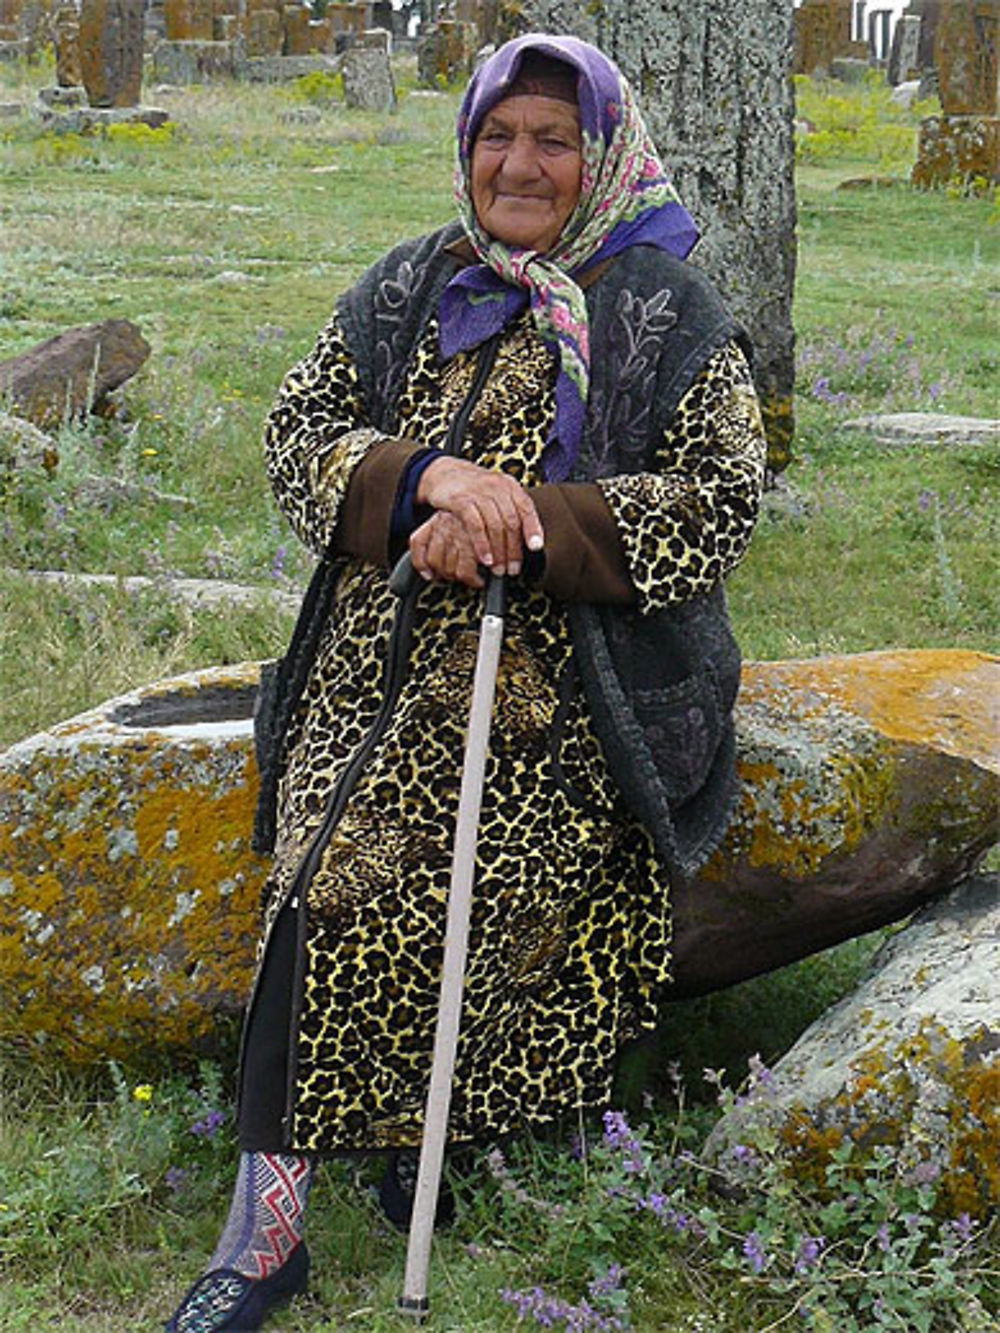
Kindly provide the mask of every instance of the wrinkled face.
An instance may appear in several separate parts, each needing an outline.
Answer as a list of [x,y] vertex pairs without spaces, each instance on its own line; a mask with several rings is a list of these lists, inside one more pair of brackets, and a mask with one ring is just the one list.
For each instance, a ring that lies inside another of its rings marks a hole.
[[473,147],[470,174],[470,195],[479,222],[490,235],[509,246],[544,252],[551,250],[579,199],[581,176],[581,140],[578,111],[570,102],[532,94],[514,96],[501,102],[485,116]]

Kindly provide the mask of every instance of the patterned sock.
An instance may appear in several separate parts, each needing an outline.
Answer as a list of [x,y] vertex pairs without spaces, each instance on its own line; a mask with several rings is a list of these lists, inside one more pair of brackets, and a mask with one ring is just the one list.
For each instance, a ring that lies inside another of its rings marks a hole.
[[301,1155],[243,1152],[240,1157],[237,1180],[228,1220],[208,1269],[231,1268],[253,1279],[265,1278],[282,1266],[302,1237],[305,1211],[313,1171],[311,1159]]

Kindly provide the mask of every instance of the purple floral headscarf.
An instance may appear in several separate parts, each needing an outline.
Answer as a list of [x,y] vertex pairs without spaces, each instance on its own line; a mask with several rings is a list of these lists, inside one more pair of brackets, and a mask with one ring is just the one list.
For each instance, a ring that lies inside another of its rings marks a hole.
[[[667,177],[629,86],[614,64],[596,48],[574,37],[528,34],[506,43],[476,71],[468,87],[459,113],[455,192],[460,218],[480,263],[466,268],[448,283],[440,306],[440,343],[445,358],[476,346],[501,329],[529,303],[539,334],[558,349],[560,365],[557,381],[555,422],[545,455],[545,476],[555,482],[571,475],[584,424],[590,365],[587,310],[583,293],[575,280],[588,268],[636,244],[655,246],[685,259],[698,237],[697,228]],[[527,50],[555,58],[574,68],[582,142],[581,192],[577,205],[552,250],[545,254],[510,247],[491,237],[477,221],[469,186],[472,147],[485,114],[508,95]]]

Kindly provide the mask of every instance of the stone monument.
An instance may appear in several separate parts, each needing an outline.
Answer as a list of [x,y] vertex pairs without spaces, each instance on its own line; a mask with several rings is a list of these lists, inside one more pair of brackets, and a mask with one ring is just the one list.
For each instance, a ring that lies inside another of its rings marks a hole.
[[727,0],[707,0],[646,10],[641,20],[627,0],[607,0],[594,11],[558,0],[526,0],[518,19],[524,31],[566,31],[593,42],[615,60],[638,93],[646,121],[683,201],[695,218],[703,235],[691,258],[708,273],[748,331],[756,351],[755,377],[767,427],[770,470],[779,472],[790,460],[793,433],[794,339],[791,312],[796,258],[792,62],[793,28],[791,0],[746,0],[736,7]]
[[793,69],[795,74],[813,74],[819,71],[829,72],[833,61],[840,58],[864,56],[865,52],[863,44],[852,41],[852,0],[806,0],[794,13],[794,27],[795,43]]
[[94,108],[113,108],[134,107],[140,104],[144,34],[143,23],[143,0],[82,0],[79,29],[81,75],[90,106]]
[[78,13],[74,5],[64,5],[58,12],[56,19],[56,67],[57,85],[61,88],[79,88],[83,82],[80,55],[80,26]]
[[903,82],[919,78],[921,73],[920,58],[920,40],[922,20],[919,16],[906,13],[900,16],[894,29],[887,70],[887,82],[894,87]]
[[1000,4],[995,0],[941,0],[936,27],[934,59],[943,114],[925,119],[921,125],[918,159],[912,174],[913,183],[923,188],[955,181],[965,183],[978,179],[993,182],[1000,181],[1000,86],[998,82],[998,52],[1000,48]]
[[[141,122],[158,129],[170,118],[165,110],[140,105],[144,49],[144,0],[82,0],[78,26],[72,9],[62,11],[56,31],[58,86],[40,90],[34,111],[47,127],[59,131],[81,132],[105,124],[124,121]],[[76,77],[84,86],[87,104],[83,105],[83,94],[72,81]]]
[[348,107],[380,112],[389,112],[396,107],[396,95],[388,53],[384,48],[356,46],[344,53],[341,68],[343,77],[345,100]]

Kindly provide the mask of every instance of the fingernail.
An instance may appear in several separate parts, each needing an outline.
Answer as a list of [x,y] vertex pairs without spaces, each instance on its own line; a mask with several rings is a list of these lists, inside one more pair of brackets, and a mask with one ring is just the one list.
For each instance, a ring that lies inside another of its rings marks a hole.
[[517,576],[520,572],[521,565],[517,562],[512,562],[508,569],[511,576]]
[[425,570],[420,571],[420,576],[426,581],[432,581],[432,576],[430,572]]
[[536,534],[531,536],[528,540],[527,545],[530,550],[535,551],[541,550],[544,544],[544,540],[542,536]]
[[487,553],[481,557],[481,563],[487,566],[491,566],[493,563],[493,556],[489,553]]

